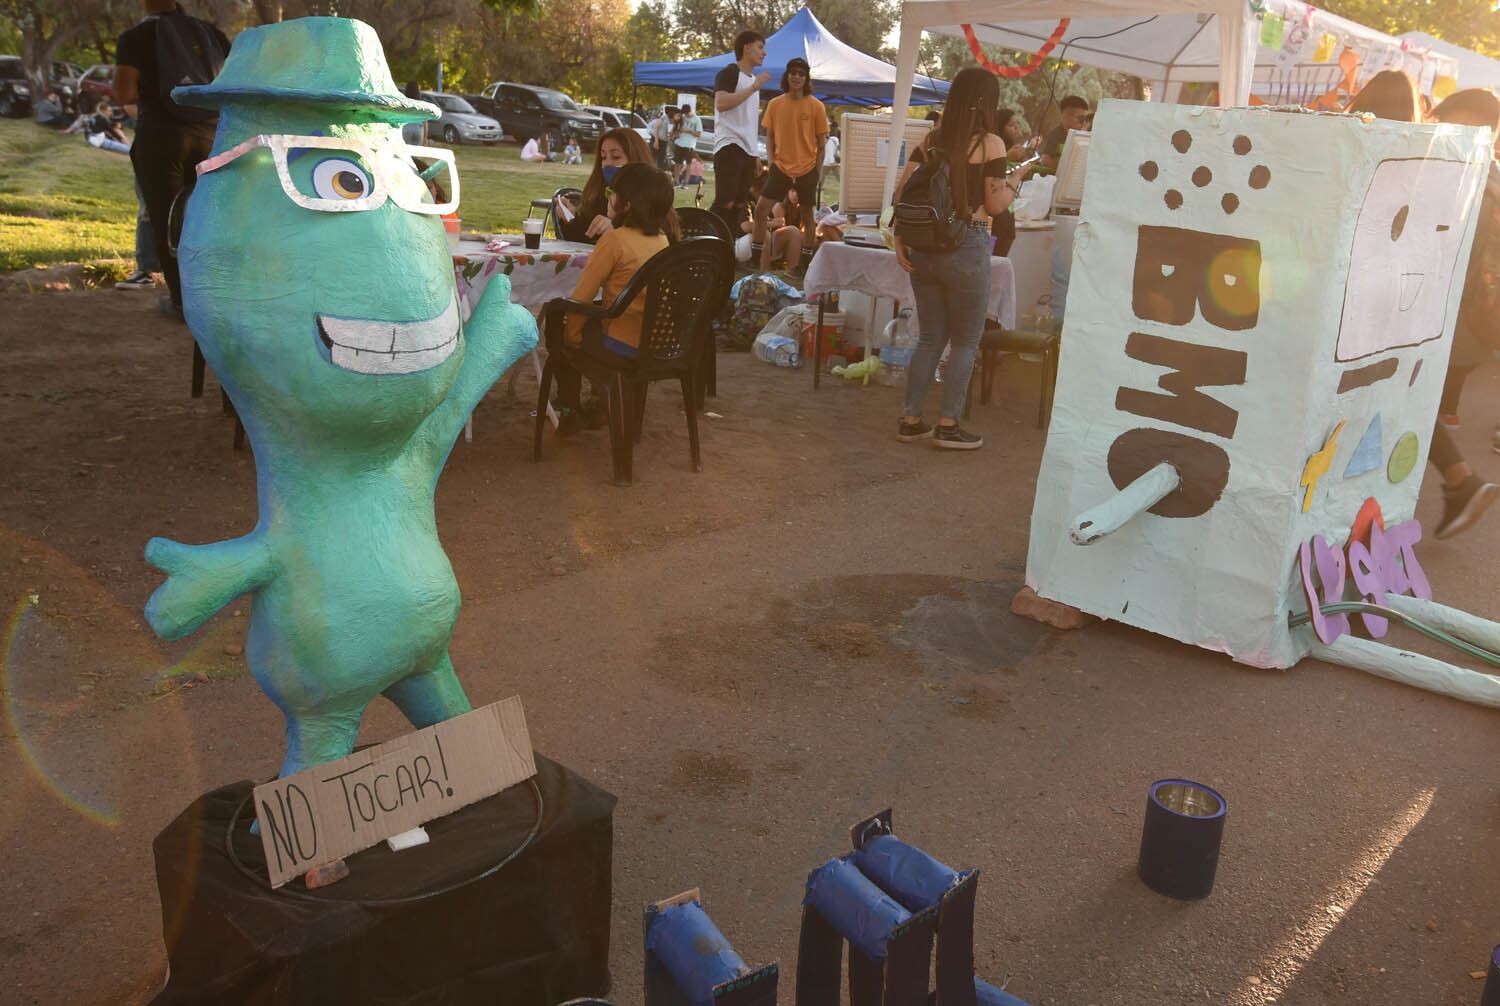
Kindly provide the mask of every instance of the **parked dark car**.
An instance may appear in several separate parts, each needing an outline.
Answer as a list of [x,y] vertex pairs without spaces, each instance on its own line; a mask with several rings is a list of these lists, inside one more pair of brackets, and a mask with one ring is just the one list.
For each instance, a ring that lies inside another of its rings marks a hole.
[[33,100],[30,87],[25,75],[22,60],[17,56],[0,56],[0,116],[9,117],[21,117],[29,114]]
[[547,135],[552,149],[560,149],[568,134],[574,134],[585,148],[592,148],[605,130],[603,120],[597,115],[585,111],[563,92],[540,86],[494,82],[477,95],[466,96],[477,111],[497,119],[505,134],[521,142]]

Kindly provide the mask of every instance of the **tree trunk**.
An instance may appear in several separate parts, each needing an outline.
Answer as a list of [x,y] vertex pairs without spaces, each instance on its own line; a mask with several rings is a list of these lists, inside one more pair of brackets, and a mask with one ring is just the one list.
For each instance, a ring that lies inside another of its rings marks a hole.
[[283,10],[284,6],[282,0],[253,0],[253,5],[259,24],[268,24],[280,22],[283,18]]

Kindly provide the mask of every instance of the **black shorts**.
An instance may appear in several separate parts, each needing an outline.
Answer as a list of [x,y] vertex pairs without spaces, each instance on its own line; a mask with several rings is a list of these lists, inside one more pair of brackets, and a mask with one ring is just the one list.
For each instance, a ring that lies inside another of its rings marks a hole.
[[785,197],[789,189],[796,188],[802,207],[811,208],[815,205],[818,176],[816,168],[796,178],[789,177],[773,164],[768,172],[761,196],[772,201],[778,201]]

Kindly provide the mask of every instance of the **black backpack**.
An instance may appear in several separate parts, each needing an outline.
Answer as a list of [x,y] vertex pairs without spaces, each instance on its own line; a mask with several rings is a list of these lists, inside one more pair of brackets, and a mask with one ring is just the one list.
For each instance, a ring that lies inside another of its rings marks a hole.
[[160,15],[156,21],[156,53],[158,68],[158,85],[165,100],[165,106],[176,121],[185,124],[201,124],[218,119],[216,110],[181,105],[170,99],[172,88],[183,85],[211,83],[222,67],[227,55],[217,35],[207,23],[183,13],[180,9]]
[[910,248],[923,251],[943,252],[955,250],[961,243],[970,221],[970,215],[959,211],[954,204],[950,166],[946,153],[940,148],[924,150],[924,159],[907,182],[894,207],[893,226],[895,234]]

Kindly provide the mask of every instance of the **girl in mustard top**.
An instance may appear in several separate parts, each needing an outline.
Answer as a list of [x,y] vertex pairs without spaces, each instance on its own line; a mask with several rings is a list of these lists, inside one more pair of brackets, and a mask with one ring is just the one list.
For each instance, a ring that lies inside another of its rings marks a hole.
[[[603,304],[611,304],[648,259],[667,247],[674,192],[669,176],[648,164],[630,163],[620,167],[611,186],[608,205],[613,228],[601,236],[572,293],[572,299],[589,304],[602,294]],[[618,318],[605,322],[574,315],[568,318],[565,333],[565,347],[553,344],[555,340],[549,335],[549,355],[556,359],[557,396],[554,404],[562,415],[557,432],[562,436],[574,432],[579,426],[581,373],[569,364],[568,355],[582,354],[599,358],[603,354],[630,357],[637,355],[646,298],[640,295]]]

